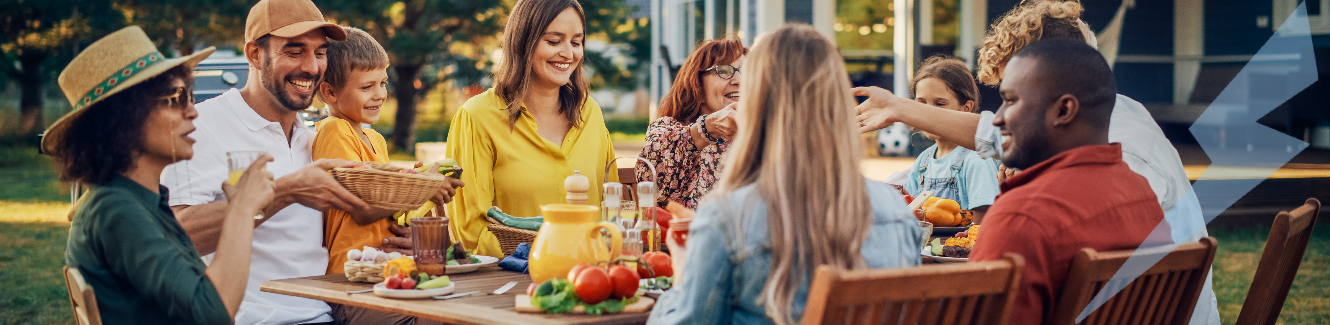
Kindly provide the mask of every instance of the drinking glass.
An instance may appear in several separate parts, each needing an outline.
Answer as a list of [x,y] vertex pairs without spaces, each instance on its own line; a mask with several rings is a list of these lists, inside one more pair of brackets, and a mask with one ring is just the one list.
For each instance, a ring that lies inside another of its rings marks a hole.
[[922,248],[928,246],[931,238],[933,230],[933,224],[927,221],[917,221],[922,229]]
[[231,151],[226,153],[228,160],[228,183],[233,186],[236,185],[243,174],[259,157],[266,153],[265,151]]
[[[261,156],[267,151],[231,151],[226,153],[228,162],[228,184],[235,186],[248,168]],[[253,216],[253,219],[260,220],[265,217],[261,214]],[[266,167],[262,169],[260,170],[266,170]]]
[[449,220],[445,217],[420,217],[410,219],[410,225],[415,261],[418,269],[431,275],[442,275],[446,273],[446,258],[445,253],[448,247],[452,246],[448,229]]

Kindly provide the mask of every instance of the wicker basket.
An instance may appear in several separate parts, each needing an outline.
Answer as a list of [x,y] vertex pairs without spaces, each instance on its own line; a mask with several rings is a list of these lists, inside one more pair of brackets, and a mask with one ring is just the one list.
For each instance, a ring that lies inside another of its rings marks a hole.
[[443,175],[430,173],[414,174],[401,173],[402,168],[386,164],[371,162],[357,162],[355,163],[368,165],[374,169],[336,168],[332,169],[332,176],[352,193],[374,207],[392,210],[412,210],[418,208],[430,199],[440,186],[444,185],[446,179]]
[[504,256],[512,255],[516,248],[521,243],[533,244],[535,238],[538,232],[504,225],[489,217],[485,218],[491,222],[487,227],[497,238]]

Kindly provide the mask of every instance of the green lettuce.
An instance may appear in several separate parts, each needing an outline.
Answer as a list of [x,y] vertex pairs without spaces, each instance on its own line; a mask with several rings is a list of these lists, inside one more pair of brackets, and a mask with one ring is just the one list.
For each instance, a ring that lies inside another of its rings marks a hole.
[[555,314],[565,313],[571,311],[579,302],[574,292],[573,286],[571,282],[565,279],[552,279],[541,284],[531,298],[532,305],[546,313]]

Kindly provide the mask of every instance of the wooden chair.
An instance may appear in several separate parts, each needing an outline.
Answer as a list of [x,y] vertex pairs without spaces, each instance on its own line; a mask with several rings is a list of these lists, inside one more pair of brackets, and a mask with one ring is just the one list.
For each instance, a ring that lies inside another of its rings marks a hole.
[[[1085,318],[1081,324],[1165,324],[1184,325],[1188,323],[1213,260],[1218,242],[1212,237],[1206,237],[1197,242],[1181,244],[1170,250],[1171,245],[1144,249],[1139,253],[1152,255],[1161,254],[1166,256]],[[1074,258],[1059,302],[1054,310],[1053,324],[1072,324],[1097,293],[1108,284],[1119,285],[1122,280],[1112,278],[1136,250],[1099,252],[1086,247]]]
[[1240,325],[1261,324],[1275,324],[1283,306],[1306,249],[1319,213],[1320,202],[1313,198],[1307,200],[1303,206],[1291,212],[1280,212],[1275,219],[1251,286],[1236,323]]
[[82,325],[101,325],[100,316],[93,290],[85,281],[78,269],[65,266],[63,272],[66,283],[71,304],[77,324]]
[[638,182],[635,168],[618,168],[619,183],[624,184],[624,192],[622,196],[622,200],[629,200],[636,201],[636,185]]
[[842,270],[826,266],[818,267],[812,283],[803,317],[802,324],[935,324],[940,325],[963,324],[1006,324],[1015,302],[1024,263],[1020,255],[1008,254],[1002,260],[976,263],[943,264],[875,270]]

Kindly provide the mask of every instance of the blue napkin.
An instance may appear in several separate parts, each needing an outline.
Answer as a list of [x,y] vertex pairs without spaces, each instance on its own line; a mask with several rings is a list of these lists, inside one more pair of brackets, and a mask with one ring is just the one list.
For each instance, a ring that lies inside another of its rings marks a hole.
[[515,249],[513,254],[505,257],[498,263],[498,266],[506,270],[524,273],[524,274],[528,273],[528,257],[530,246],[528,243],[520,243]]

